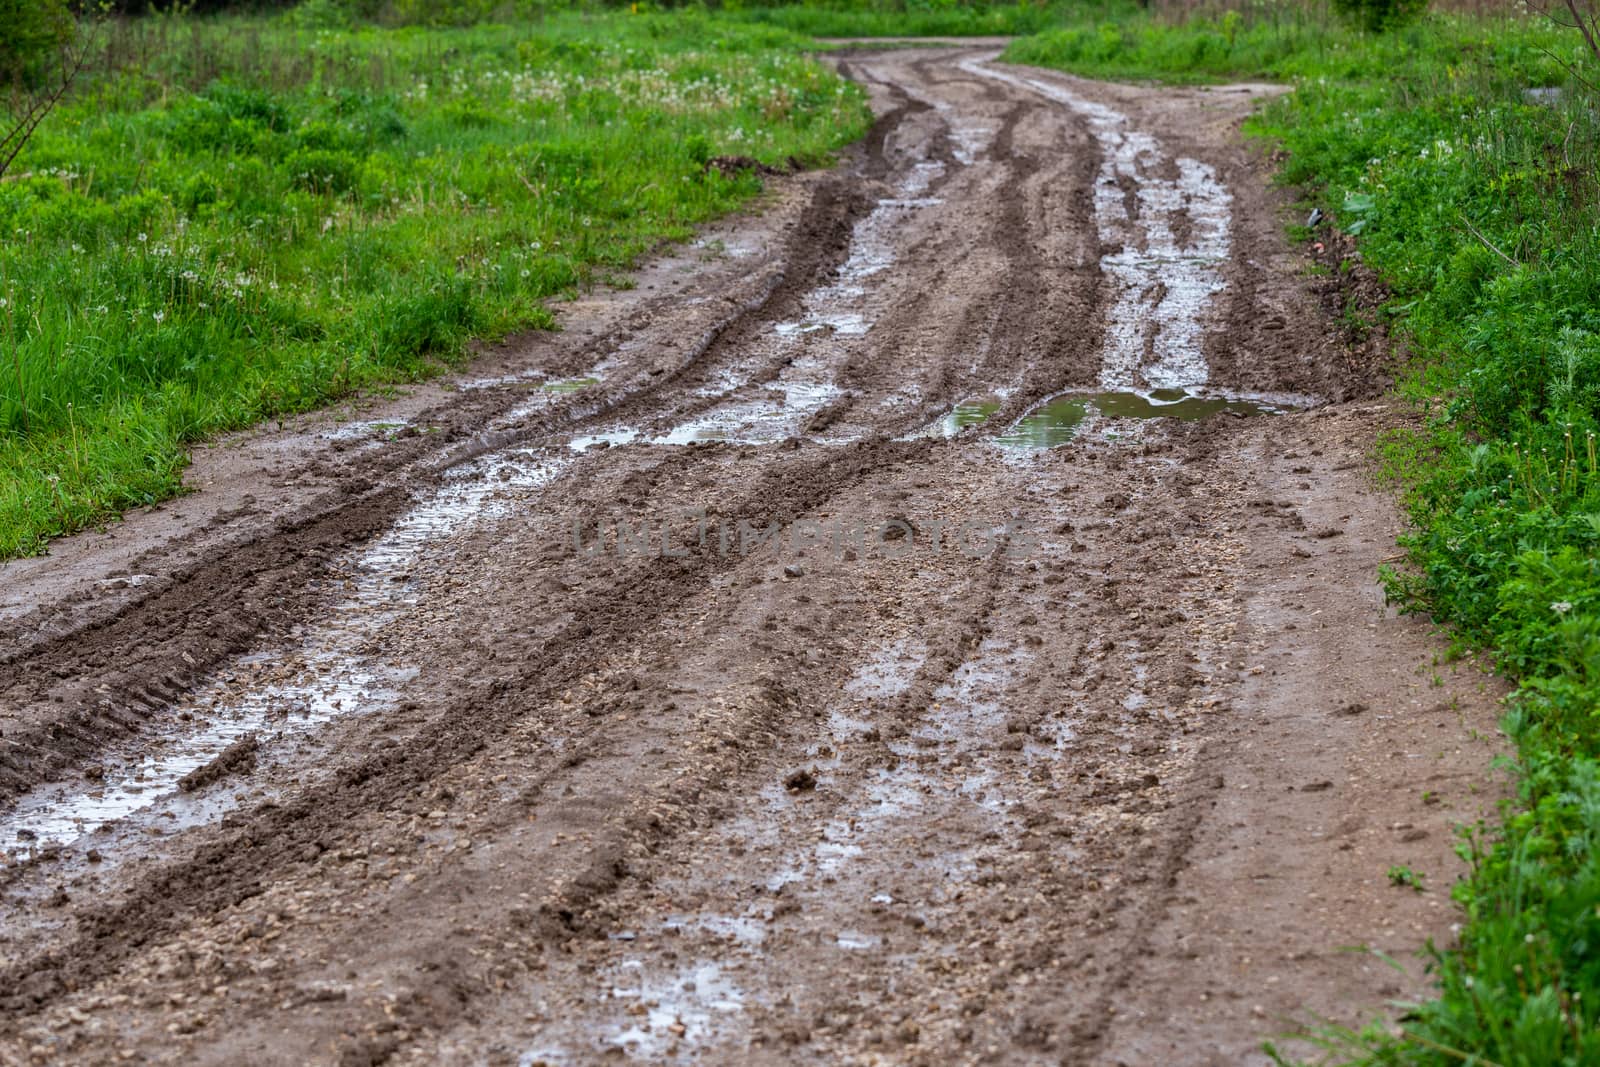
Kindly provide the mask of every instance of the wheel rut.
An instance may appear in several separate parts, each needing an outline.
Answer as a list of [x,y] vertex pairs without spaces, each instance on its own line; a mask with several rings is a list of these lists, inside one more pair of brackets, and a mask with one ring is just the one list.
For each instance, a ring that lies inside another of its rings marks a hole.
[[[999,64],[992,47],[851,51],[839,68],[867,88],[879,120],[834,171],[776,178],[764,209],[643,266],[635,290],[583,295],[556,335],[521,338],[480,358],[481,375],[405,407],[399,430],[266,440],[259,476],[285,498],[219,506],[174,534],[141,538],[112,564],[84,549],[78,583],[24,568],[17,588],[39,591],[0,655],[0,1063],[372,1063],[994,1063],[1253,1062],[1262,1038],[1314,1013],[1354,1022],[1382,1008],[1368,964],[1338,948],[1359,941],[1402,956],[1449,921],[1437,900],[1386,895],[1381,864],[1406,861],[1448,880],[1449,826],[1493,790],[1422,805],[1411,753],[1449,783],[1483,780],[1495,690],[1463,668],[1431,691],[1413,680],[1435,650],[1427,629],[1384,612],[1371,575],[1392,544],[1393,509],[1359,478],[1363,445],[1394,416],[1321,335],[1257,163],[1235,136],[1252,94],[1108,86]],[[1384,712],[1360,723],[1333,714],[1347,689]]]

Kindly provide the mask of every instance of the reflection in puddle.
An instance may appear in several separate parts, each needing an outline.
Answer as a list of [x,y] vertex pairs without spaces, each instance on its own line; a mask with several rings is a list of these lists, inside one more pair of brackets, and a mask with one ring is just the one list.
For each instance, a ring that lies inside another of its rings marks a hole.
[[996,443],[1008,447],[1033,448],[1048,448],[1070,441],[1091,411],[1086,397],[1068,395],[1047,401],[1022,418],[1004,433],[995,438]]
[[936,424],[937,432],[947,438],[954,437],[967,427],[979,425],[988,420],[1000,406],[999,399],[985,399],[960,402]]
[[1219,395],[1192,395],[1182,390],[1164,389],[1144,393],[1122,392],[1074,393],[1060,394],[1043,402],[994,439],[1000,446],[1027,449],[1051,448],[1071,440],[1085,423],[1095,419],[1176,419],[1182,421],[1199,421],[1222,415],[1244,417],[1282,413],[1289,409],[1280,402],[1261,398]]
[[800,380],[790,381],[781,380],[763,389],[755,399],[725,404],[704,415],[674,427],[666,434],[651,440],[652,444],[674,446],[713,441],[753,445],[776,443],[799,434],[808,420],[830,402],[842,394],[832,383]]
[[633,442],[640,437],[639,431],[629,428],[623,428],[591,434],[575,436],[568,444],[573,451],[582,452],[597,446],[608,447],[625,445]]

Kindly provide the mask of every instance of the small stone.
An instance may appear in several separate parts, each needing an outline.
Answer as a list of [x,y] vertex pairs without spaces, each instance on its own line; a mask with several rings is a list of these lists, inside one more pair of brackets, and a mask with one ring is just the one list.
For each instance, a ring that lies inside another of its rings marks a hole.
[[812,771],[805,769],[798,769],[785,778],[784,783],[785,788],[791,792],[797,792],[813,790],[817,784],[817,779]]

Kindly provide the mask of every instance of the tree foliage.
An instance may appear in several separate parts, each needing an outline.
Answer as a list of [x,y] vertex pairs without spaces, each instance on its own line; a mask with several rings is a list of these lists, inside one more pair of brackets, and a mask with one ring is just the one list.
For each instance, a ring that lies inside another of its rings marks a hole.
[[1398,28],[1416,21],[1427,9],[1429,0],[1333,0],[1334,9],[1349,22],[1369,32],[1381,32]]
[[0,80],[10,85],[33,84],[47,75],[60,49],[72,40],[74,29],[74,20],[65,0],[0,0]]

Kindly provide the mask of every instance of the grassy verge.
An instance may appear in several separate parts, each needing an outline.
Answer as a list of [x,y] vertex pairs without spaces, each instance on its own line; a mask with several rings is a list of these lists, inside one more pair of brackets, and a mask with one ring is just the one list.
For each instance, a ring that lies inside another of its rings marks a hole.
[[751,175],[726,178],[701,166],[715,153],[816,162],[863,131],[868,116],[860,92],[800,55],[787,32],[692,16],[569,15],[528,25],[441,29],[313,28],[293,18],[149,19],[126,24],[109,42],[119,73],[92,82],[45,126],[0,187],[0,559],[40,550],[48,539],[177,492],[187,444],[205,435],[316,405],[365,385],[415,378],[461,356],[465,340],[551,324],[543,300],[629,265],[642,251],[748,199],[759,187]]
[[1226,16],[1179,26],[1129,19],[1053,31],[1013,46],[1009,58],[1100,75],[1196,80],[1240,76],[1293,78],[1297,91],[1265,110],[1254,128],[1288,149],[1284,179],[1307,188],[1341,228],[1359,235],[1363,258],[1393,290],[1389,313],[1415,357],[1398,388],[1424,413],[1424,429],[1390,437],[1381,450],[1411,512],[1410,568],[1387,576],[1392,596],[1453,625],[1462,642],[1491,648],[1519,686],[1504,723],[1516,746],[1520,796],[1499,827],[1466,843],[1472,873],[1454,891],[1467,916],[1459,946],[1437,956],[1438,998],[1409,1014],[1399,1040],[1372,1032],[1354,1047],[1353,1056],[1371,1063],[1543,1065],[1600,1063],[1600,649],[1600,141],[1595,94],[1569,78],[1563,61],[1583,65],[1576,38],[1538,21],[1488,22],[1441,16],[1377,38],[1301,20],[1276,24]]

